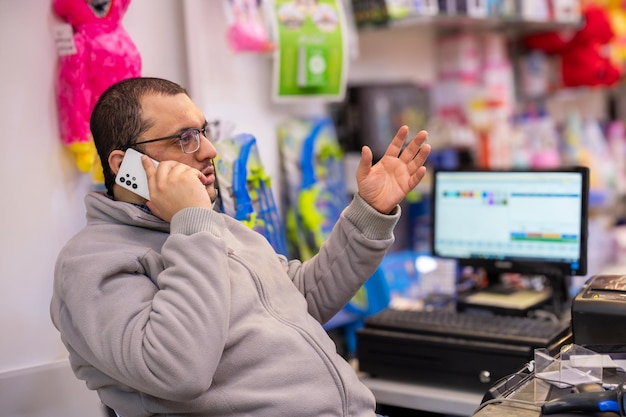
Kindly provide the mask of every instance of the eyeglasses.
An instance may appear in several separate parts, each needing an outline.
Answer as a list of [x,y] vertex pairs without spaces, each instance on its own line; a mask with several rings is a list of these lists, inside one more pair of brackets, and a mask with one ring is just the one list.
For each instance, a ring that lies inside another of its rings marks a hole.
[[172,135],[155,139],[147,140],[134,143],[132,146],[166,140],[173,139],[177,139],[183,153],[187,154],[191,154],[197,151],[200,146],[200,133],[212,143],[218,136],[219,121],[217,121],[206,122],[202,129],[190,128],[177,135]]

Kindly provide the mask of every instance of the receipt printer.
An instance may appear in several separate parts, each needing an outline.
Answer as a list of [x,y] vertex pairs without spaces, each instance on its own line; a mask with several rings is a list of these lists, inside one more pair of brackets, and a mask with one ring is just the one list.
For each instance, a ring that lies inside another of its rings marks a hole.
[[572,301],[572,322],[573,342],[578,345],[626,345],[626,275],[595,275],[587,281]]

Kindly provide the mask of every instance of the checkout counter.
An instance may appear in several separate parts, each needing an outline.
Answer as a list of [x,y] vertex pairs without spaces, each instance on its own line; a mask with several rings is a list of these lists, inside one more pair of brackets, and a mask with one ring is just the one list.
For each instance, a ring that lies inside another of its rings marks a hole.
[[[438,413],[450,416],[497,417],[537,417],[552,415],[557,417],[589,415],[607,417],[625,415],[621,391],[622,385],[626,380],[626,275],[599,275],[590,279],[572,301],[572,321],[573,343],[565,346],[558,355],[550,356],[543,352],[536,352],[534,361],[524,366],[517,372],[493,385],[487,392],[435,384],[424,381],[397,380],[363,375],[361,379],[373,392],[379,404]],[[584,396],[616,396],[613,405],[619,412],[602,411],[571,411],[546,414],[542,408],[545,403],[559,399],[580,401]],[[594,393],[581,393],[595,386]],[[584,375],[586,379],[578,379],[571,375]]]
[[[486,392],[428,383],[370,377],[364,374],[361,378],[362,382],[372,390],[379,404],[441,414],[446,416],[501,417],[541,417],[545,416],[564,417],[578,417],[585,416],[612,417],[625,415],[612,412],[559,412],[552,414],[542,413],[542,405],[549,401],[564,398],[570,395],[577,396],[577,391],[602,392],[616,391],[626,380],[626,374],[622,369],[626,364],[626,345],[620,346],[614,345],[593,347],[598,350],[607,349],[616,349],[621,351],[616,353],[601,353],[571,344],[568,349],[577,349],[596,354],[592,372],[588,366],[575,368],[591,378],[583,382],[577,379],[569,380],[565,377],[555,377],[564,369],[559,357],[550,357],[545,362],[550,362],[541,371],[529,370],[526,366],[492,387]],[[598,358],[602,365],[598,368]],[[588,389],[595,385],[597,389]]]

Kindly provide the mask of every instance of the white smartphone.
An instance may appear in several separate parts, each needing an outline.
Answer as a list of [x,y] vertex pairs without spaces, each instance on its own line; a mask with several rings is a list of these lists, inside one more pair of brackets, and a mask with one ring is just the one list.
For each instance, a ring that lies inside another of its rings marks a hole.
[[[143,154],[129,147],[125,154],[116,178],[116,183],[121,186],[146,199],[146,200],[150,200],[150,199],[146,174],[141,161],[141,157]],[[158,161],[152,159],[155,166],[158,166]]]

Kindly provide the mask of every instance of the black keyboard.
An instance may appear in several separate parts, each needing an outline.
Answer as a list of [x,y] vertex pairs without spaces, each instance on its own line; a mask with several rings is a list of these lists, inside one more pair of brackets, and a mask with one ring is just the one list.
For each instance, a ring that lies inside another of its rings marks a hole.
[[367,328],[452,338],[538,347],[546,347],[566,335],[570,332],[570,322],[555,322],[544,319],[516,316],[492,315],[465,311],[457,312],[440,310],[428,311],[410,311],[391,309],[386,309],[366,319],[365,324]]

